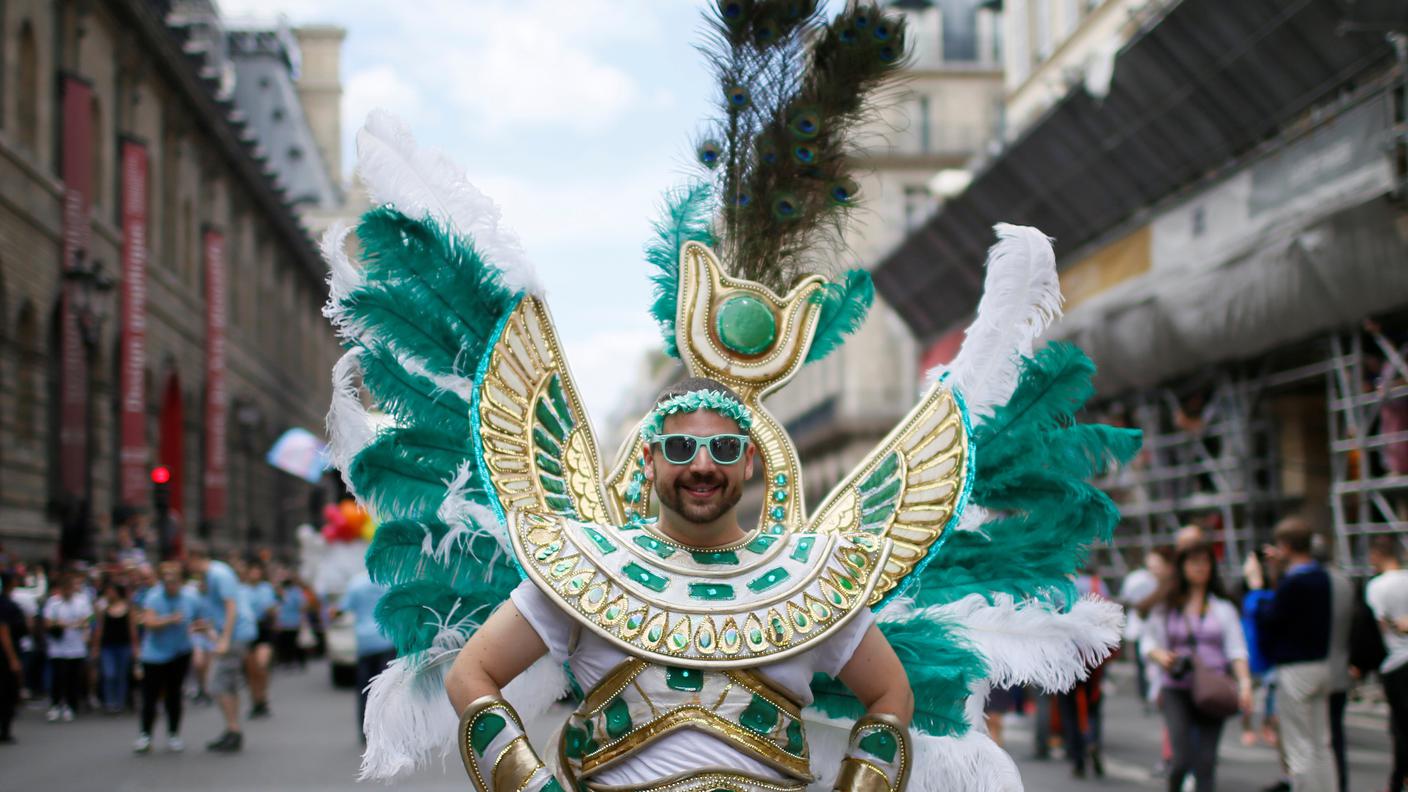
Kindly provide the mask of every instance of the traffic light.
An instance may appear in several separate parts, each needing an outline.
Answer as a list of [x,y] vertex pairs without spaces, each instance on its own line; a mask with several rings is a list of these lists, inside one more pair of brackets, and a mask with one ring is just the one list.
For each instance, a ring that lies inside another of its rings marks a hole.
[[155,527],[161,548],[161,556],[164,560],[172,555],[174,538],[171,524],[169,519],[170,497],[169,487],[171,478],[171,470],[165,466],[155,466],[150,473],[150,478],[153,485],[152,492]]

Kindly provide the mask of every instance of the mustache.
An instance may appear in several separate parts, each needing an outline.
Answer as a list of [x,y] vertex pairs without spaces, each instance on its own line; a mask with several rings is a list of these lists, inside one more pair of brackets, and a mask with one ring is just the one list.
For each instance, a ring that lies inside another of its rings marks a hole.
[[722,476],[694,475],[686,477],[682,477],[676,481],[676,487],[690,487],[713,486],[722,487],[727,483]]

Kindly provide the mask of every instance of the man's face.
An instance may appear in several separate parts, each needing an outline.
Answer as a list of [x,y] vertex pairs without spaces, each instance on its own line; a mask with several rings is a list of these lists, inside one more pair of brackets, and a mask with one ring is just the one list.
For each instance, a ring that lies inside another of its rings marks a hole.
[[[712,524],[730,511],[741,498],[742,486],[752,472],[755,450],[750,443],[739,462],[728,465],[716,464],[707,447],[700,447],[692,461],[682,465],[673,464],[666,460],[659,446],[655,444],[645,450],[646,467],[653,481],[654,490],[664,507],[682,518],[684,522],[699,525]],[[666,416],[663,426],[663,434],[686,434],[703,437],[719,434],[742,434],[735,421],[708,410],[700,410],[695,412]]]

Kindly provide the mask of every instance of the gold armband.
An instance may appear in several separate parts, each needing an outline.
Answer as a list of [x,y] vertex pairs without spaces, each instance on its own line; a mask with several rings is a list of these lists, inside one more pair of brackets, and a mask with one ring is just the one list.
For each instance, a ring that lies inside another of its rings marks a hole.
[[473,701],[461,716],[458,734],[460,752],[467,772],[476,792],[564,792],[562,787],[529,744],[526,731],[517,713],[507,701],[495,696],[485,696]]
[[908,731],[894,715],[874,714],[860,718],[850,732],[849,749],[842,763],[833,792],[903,792],[907,784],[912,757]]

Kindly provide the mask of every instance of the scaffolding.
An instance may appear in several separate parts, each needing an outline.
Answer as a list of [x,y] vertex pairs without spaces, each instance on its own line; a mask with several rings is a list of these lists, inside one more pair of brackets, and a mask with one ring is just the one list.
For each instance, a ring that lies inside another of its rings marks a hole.
[[1331,372],[1327,378],[1331,471],[1330,505],[1333,518],[1337,554],[1353,574],[1367,574],[1367,545],[1372,535],[1408,533],[1408,442],[1408,367],[1401,352],[1372,324],[1362,333],[1334,336],[1331,340]]
[[1191,394],[1166,388],[1145,391],[1120,404],[1143,434],[1143,445],[1137,460],[1100,483],[1120,505],[1121,522],[1101,564],[1114,574],[1123,575],[1130,550],[1138,550],[1140,555],[1156,547],[1172,544],[1175,531],[1191,522],[1203,525],[1211,540],[1221,546],[1224,564],[1238,567],[1258,536],[1258,530],[1273,519],[1283,500],[1279,490],[1279,458],[1273,424],[1261,396],[1266,382],[1220,371],[1212,385]]

